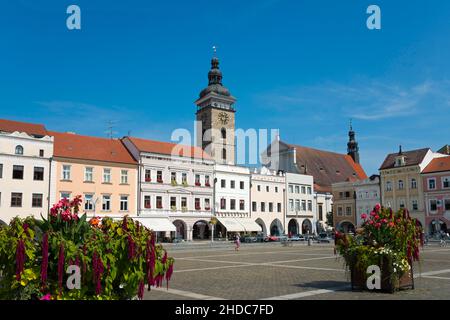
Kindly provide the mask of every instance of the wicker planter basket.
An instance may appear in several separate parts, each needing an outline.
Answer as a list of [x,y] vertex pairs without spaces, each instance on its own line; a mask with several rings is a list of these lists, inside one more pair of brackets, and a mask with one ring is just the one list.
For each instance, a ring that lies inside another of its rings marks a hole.
[[410,263],[410,271],[405,273],[399,278],[395,274],[394,276],[392,270],[393,268],[391,259],[384,258],[380,261],[381,281],[381,288],[379,289],[369,290],[367,287],[367,279],[369,275],[366,272],[366,270],[361,270],[355,267],[357,260],[355,256],[349,265],[351,274],[351,286],[352,290],[363,290],[379,292],[394,293],[395,291],[409,289],[414,289],[414,284],[413,267]]

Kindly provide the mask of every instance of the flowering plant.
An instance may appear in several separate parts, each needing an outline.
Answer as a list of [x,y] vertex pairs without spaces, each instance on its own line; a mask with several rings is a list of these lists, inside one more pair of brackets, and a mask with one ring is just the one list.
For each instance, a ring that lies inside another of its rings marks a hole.
[[423,244],[423,233],[419,222],[415,219],[411,218],[407,209],[402,209],[395,213],[389,208],[383,208],[378,203],[370,214],[362,214],[361,217],[363,221],[361,227],[356,231],[356,235],[352,236],[336,232],[335,237],[335,250],[344,257],[346,265],[351,269],[355,269],[362,274],[366,274],[367,267],[371,265],[384,266],[385,270],[389,270],[390,276],[394,282],[397,282],[402,276],[410,271],[413,261],[419,261],[419,249]]
[[[165,277],[167,286],[173,272],[174,259],[169,257],[161,245],[155,243],[154,233],[126,216],[121,221],[115,221],[110,218],[95,217],[87,221],[86,216],[78,217],[81,196],[71,201],[62,200],[52,208],[48,219],[38,220],[31,216],[24,219],[14,218],[8,226],[0,228],[0,270],[2,274],[0,278],[0,299],[38,299],[42,300],[63,299],[130,299],[137,297],[142,300],[145,286],[162,286]],[[64,281],[71,274],[66,274],[67,267],[76,265],[81,273],[80,289],[69,289]]]

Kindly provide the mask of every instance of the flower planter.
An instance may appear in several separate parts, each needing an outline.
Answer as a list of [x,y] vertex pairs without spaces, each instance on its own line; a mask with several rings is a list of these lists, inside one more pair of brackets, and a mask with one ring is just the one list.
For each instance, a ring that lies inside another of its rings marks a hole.
[[400,277],[392,271],[393,269],[392,262],[385,257],[380,262],[381,279],[380,280],[380,289],[376,289],[370,290],[367,286],[367,279],[370,275],[364,270],[358,269],[356,266],[357,257],[354,257],[351,262],[349,266],[351,275],[351,286],[352,290],[360,291],[363,290],[379,292],[394,293],[395,291],[409,289],[414,289],[414,283],[413,268],[411,263],[410,266],[410,271],[403,273]]

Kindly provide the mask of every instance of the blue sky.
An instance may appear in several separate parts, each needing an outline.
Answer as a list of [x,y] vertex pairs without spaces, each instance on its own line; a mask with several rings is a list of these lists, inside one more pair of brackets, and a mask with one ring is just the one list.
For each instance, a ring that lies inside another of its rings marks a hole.
[[[17,0],[3,3],[0,10],[0,118],[44,123],[49,129],[105,136],[109,120],[115,121],[115,136],[131,135],[169,141],[172,130],[179,128],[192,129],[197,95],[206,85],[213,45],[217,46],[225,84],[237,99],[237,128],[280,128],[281,139],[287,142],[345,153],[349,118],[353,118],[363,165],[368,174],[376,173],[386,154],[397,151],[399,143],[406,149],[429,147],[435,150],[450,142],[449,116],[450,106],[450,0],[418,1],[313,0],[143,1],[103,1],[71,0],[45,1]],[[382,29],[373,31],[366,29],[366,8],[371,4],[380,5],[382,17]],[[81,7],[82,30],[69,31],[66,27],[66,9],[72,3]]]

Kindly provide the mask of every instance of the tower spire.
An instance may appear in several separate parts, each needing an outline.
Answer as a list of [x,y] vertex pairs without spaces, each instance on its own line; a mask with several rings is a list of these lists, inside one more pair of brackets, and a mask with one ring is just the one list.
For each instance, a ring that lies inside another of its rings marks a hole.
[[350,119],[350,124],[349,133],[348,131],[349,140],[347,144],[347,154],[352,157],[355,163],[359,163],[360,159],[359,158],[359,150],[358,143],[355,138],[355,131],[353,130],[352,123],[352,119]]

